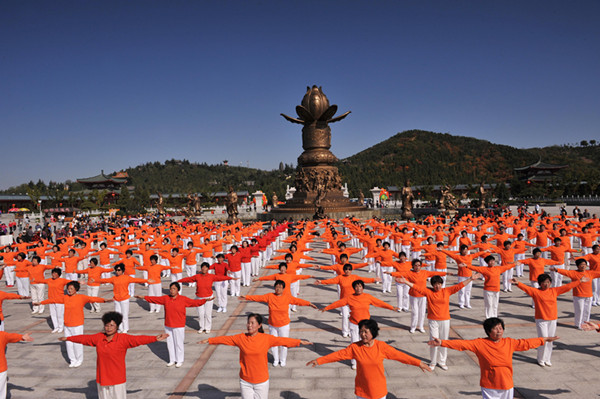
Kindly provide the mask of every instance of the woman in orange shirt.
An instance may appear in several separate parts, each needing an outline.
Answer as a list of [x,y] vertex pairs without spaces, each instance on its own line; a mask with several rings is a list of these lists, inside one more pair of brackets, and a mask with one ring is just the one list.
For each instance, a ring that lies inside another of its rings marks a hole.
[[[99,302],[103,303],[113,301],[100,298],[77,294],[80,288],[80,283],[76,281],[72,281],[67,284],[67,295],[56,299],[50,299],[43,301],[40,304],[55,303],[64,303],[64,321],[65,329],[64,331],[65,337],[82,334],[84,330],[84,306],[88,303]],[[71,342],[66,343],[67,352],[70,362],[69,367],[81,367],[83,360],[83,348],[81,344],[75,344]],[[39,305],[40,303],[34,303],[34,305]]]
[[[558,314],[557,307],[557,299],[558,295],[565,293],[581,283],[589,281],[585,276],[580,279],[560,287],[551,287],[552,283],[551,277],[547,274],[543,273],[538,276],[538,282],[539,288],[530,287],[519,282],[513,278],[513,282],[519,288],[532,298],[535,304],[535,319],[538,336],[543,337],[554,336],[556,330]],[[552,343],[548,342],[545,346],[539,347],[537,353],[537,358],[538,364],[542,367],[551,366]]]
[[322,364],[352,359],[357,360],[357,370],[355,380],[355,392],[357,399],[383,399],[387,397],[387,389],[383,363],[384,359],[394,360],[419,367],[424,371],[432,371],[425,363],[394,348],[384,342],[374,339],[378,336],[379,328],[376,321],[372,319],[364,319],[359,322],[360,333],[360,341],[353,343],[346,348],[310,361],[305,365],[314,367]]
[[428,342],[430,346],[440,346],[461,351],[467,350],[473,352],[478,358],[480,369],[480,384],[483,399],[512,399],[514,394],[512,359],[514,351],[526,351],[540,346],[547,342],[552,342],[560,337],[544,337],[524,339],[502,338],[505,329],[503,320],[495,317],[484,320],[483,325],[487,338],[480,338],[472,340],[442,340],[435,338]]
[[311,345],[311,342],[304,340],[281,337],[276,337],[268,334],[264,334],[262,327],[262,316],[255,313],[250,313],[247,319],[247,332],[231,336],[223,336],[206,339],[199,342],[199,344],[208,344],[215,345],[222,344],[232,346],[237,346],[240,350],[239,362],[241,367],[240,372],[241,399],[267,398],[269,387],[268,359],[267,354],[270,348],[276,346],[296,347],[302,345]]
[[14,333],[7,333],[1,330],[0,335],[0,398],[6,398],[7,390],[7,364],[5,355],[7,343],[14,343],[22,341],[25,342],[32,342],[33,338],[28,333],[23,335]]

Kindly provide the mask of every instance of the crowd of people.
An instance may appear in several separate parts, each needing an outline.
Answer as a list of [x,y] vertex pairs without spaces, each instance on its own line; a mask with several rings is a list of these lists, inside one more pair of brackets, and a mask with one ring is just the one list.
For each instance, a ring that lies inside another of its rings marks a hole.
[[[287,367],[288,347],[312,345],[308,340],[291,338],[291,318],[301,305],[328,312],[338,308],[342,317],[340,335],[349,339],[350,346],[308,362],[309,367],[348,359],[356,373],[356,398],[386,398],[387,392],[382,359],[391,359],[419,367],[424,371],[448,370],[447,348],[472,351],[478,357],[481,369],[480,389],[484,398],[513,398],[512,353],[538,347],[537,362],[543,368],[552,367],[552,342],[557,339],[557,296],[573,291],[574,329],[599,331],[600,327],[589,321],[593,306],[600,306],[600,222],[595,215],[573,217],[521,212],[515,216],[508,212],[498,216],[464,216],[453,218],[428,216],[425,220],[405,222],[353,219],[237,224],[149,219],[137,226],[91,221],[66,226],[65,237],[24,241],[18,238],[14,244],[0,248],[0,265],[7,291],[0,291],[0,331],[5,329],[1,306],[3,299],[31,299],[31,314],[43,314],[48,306],[54,333],[63,334],[71,369],[83,364],[83,345],[96,346],[98,395],[102,398],[122,398],[126,396],[125,355],[127,349],[165,339],[169,356],[167,367],[183,367],[187,307],[196,309],[198,334],[211,334],[214,317],[229,317],[228,304],[232,301],[251,301],[265,303],[268,309],[268,334],[263,331],[263,317],[255,312],[247,316],[246,332],[231,336],[209,337],[199,342],[203,344],[238,346],[240,353],[240,389],[242,398],[267,398],[269,389],[268,352],[272,352],[272,367]],[[370,306],[411,314],[408,334],[425,333],[425,319],[429,331],[430,361],[415,358],[377,339],[382,321],[370,315]],[[532,298],[532,319],[535,323],[537,338],[515,339],[502,337],[506,324],[498,317],[503,298],[514,286]],[[472,308],[471,293],[482,288],[484,313],[480,315],[486,337],[474,340],[449,340],[452,302],[455,294],[459,312]],[[164,333],[154,336],[130,335],[129,314],[146,310],[143,306],[130,307],[133,299],[149,304],[149,313],[164,313]],[[337,297],[326,297],[317,304],[301,298],[299,284],[337,285]],[[114,302],[114,310],[103,314],[103,333],[84,335],[85,309],[97,314],[105,302]],[[0,332],[0,399],[6,390],[6,364],[3,353],[7,342],[32,341],[31,336]],[[259,295],[247,295],[246,287],[270,284],[275,292]],[[335,276],[324,279],[306,273],[311,269],[329,271]],[[102,286],[113,291],[106,299],[99,294]],[[393,306],[388,299],[395,286],[396,296]],[[192,299],[181,292],[187,284],[186,292],[195,294]],[[77,293],[85,285],[87,295]],[[373,294],[364,291],[368,283]]]

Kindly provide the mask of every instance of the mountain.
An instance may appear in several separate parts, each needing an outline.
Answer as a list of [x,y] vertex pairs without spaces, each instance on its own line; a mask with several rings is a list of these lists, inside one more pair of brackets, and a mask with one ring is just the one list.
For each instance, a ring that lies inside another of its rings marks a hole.
[[510,146],[494,144],[488,141],[468,137],[417,130],[410,130],[395,135],[390,138],[341,161],[338,166],[344,181],[348,181],[349,187],[359,187],[365,194],[374,186],[384,187],[392,185],[401,186],[406,179],[410,180],[412,185],[463,184],[478,184],[482,181],[487,183],[510,182],[515,180],[514,168],[532,164],[541,159],[545,163],[570,165],[559,173],[563,181],[599,181],[600,148],[596,145],[574,146],[567,145],[525,149],[518,149]]

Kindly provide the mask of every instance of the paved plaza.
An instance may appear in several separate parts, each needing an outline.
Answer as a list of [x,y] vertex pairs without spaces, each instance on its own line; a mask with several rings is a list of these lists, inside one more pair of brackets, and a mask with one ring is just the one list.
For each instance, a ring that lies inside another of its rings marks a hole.
[[[188,309],[185,352],[186,360],[182,368],[166,368],[168,357],[166,343],[160,342],[128,350],[127,386],[129,398],[184,398],[222,399],[239,397],[238,365],[238,349],[234,347],[201,345],[195,343],[210,336],[236,334],[245,331],[246,313],[257,312],[267,316],[267,305],[245,302],[229,297],[228,314],[213,312],[213,332],[209,335],[197,333],[198,322],[195,309]],[[44,315],[31,315],[28,301],[4,301],[5,326],[8,332],[32,332],[35,343],[9,344],[7,351],[9,398],[96,398],[95,367],[96,356],[94,347],[84,347],[84,364],[78,368],[69,368],[64,344],[57,341],[58,335],[51,333],[48,306]],[[305,367],[307,361],[347,346],[350,340],[341,336],[341,318],[338,311],[320,312],[308,307],[298,307],[298,312],[291,315],[291,337],[311,340],[313,346],[290,349],[286,368],[270,366],[270,397],[293,399],[332,399],[353,398],[354,374],[349,362],[328,364],[313,368]],[[570,291],[558,299],[559,315],[557,333],[561,339],[555,343],[551,369],[537,366],[535,350],[516,353],[514,357],[515,396],[523,398],[597,398],[600,387],[597,370],[600,365],[600,334],[580,331],[573,327],[573,309]],[[473,353],[448,350],[448,372],[437,369],[431,373],[424,373],[418,368],[391,361],[385,361],[389,398],[435,398],[480,397],[479,368]],[[429,361],[428,334],[407,332],[411,313],[400,313],[372,307],[372,315],[382,327],[378,338],[424,361]],[[506,321],[506,335],[514,338],[535,337],[536,333],[530,298],[514,286],[512,293],[500,293],[499,316]],[[470,339],[485,336],[481,323],[484,318],[482,291],[483,281],[477,281],[473,288],[472,309],[458,309],[456,295],[451,300],[451,338]],[[163,332],[164,314],[148,313],[148,303],[132,301],[130,315],[130,334],[158,334]],[[336,286],[315,286],[312,279],[301,282],[300,296],[321,308],[337,299]],[[272,282],[258,282],[249,287],[243,287],[242,295],[272,293]],[[85,333],[94,333],[101,330],[100,313],[90,313],[86,310]],[[396,306],[396,293],[381,295],[381,285],[368,284],[365,291]],[[320,279],[333,277],[332,272],[306,268],[304,272]],[[330,264],[330,256],[311,251],[318,264]],[[109,287],[101,287],[101,297],[113,297]],[[592,320],[600,320],[600,308],[594,306]],[[193,298],[193,289],[185,286],[182,293]],[[146,287],[136,285],[136,294],[146,294]],[[318,250],[325,247],[318,239],[312,246]],[[363,276],[373,276],[360,268],[354,273]],[[456,265],[449,259],[449,271],[456,272]],[[102,304],[102,310],[113,310],[113,304]],[[456,277],[448,277],[450,284],[456,284]],[[263,276],[275,271],[262,269]],[[168,287],[168,281],[163,280],[163,287]],[[10,292],[16,291],[12,288],[2,288]],[[86,294],[84,284],[80,292]]]

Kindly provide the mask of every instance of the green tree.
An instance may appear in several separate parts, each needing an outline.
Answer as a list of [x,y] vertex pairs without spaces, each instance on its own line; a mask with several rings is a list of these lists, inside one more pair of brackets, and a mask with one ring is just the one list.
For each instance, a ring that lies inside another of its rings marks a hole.
[[117,201],[117,204],[122,211],[127,212],[132,208],[132,202],[130,194],[128,189],[126,185],[123,185],[121,189],[119,197]]

